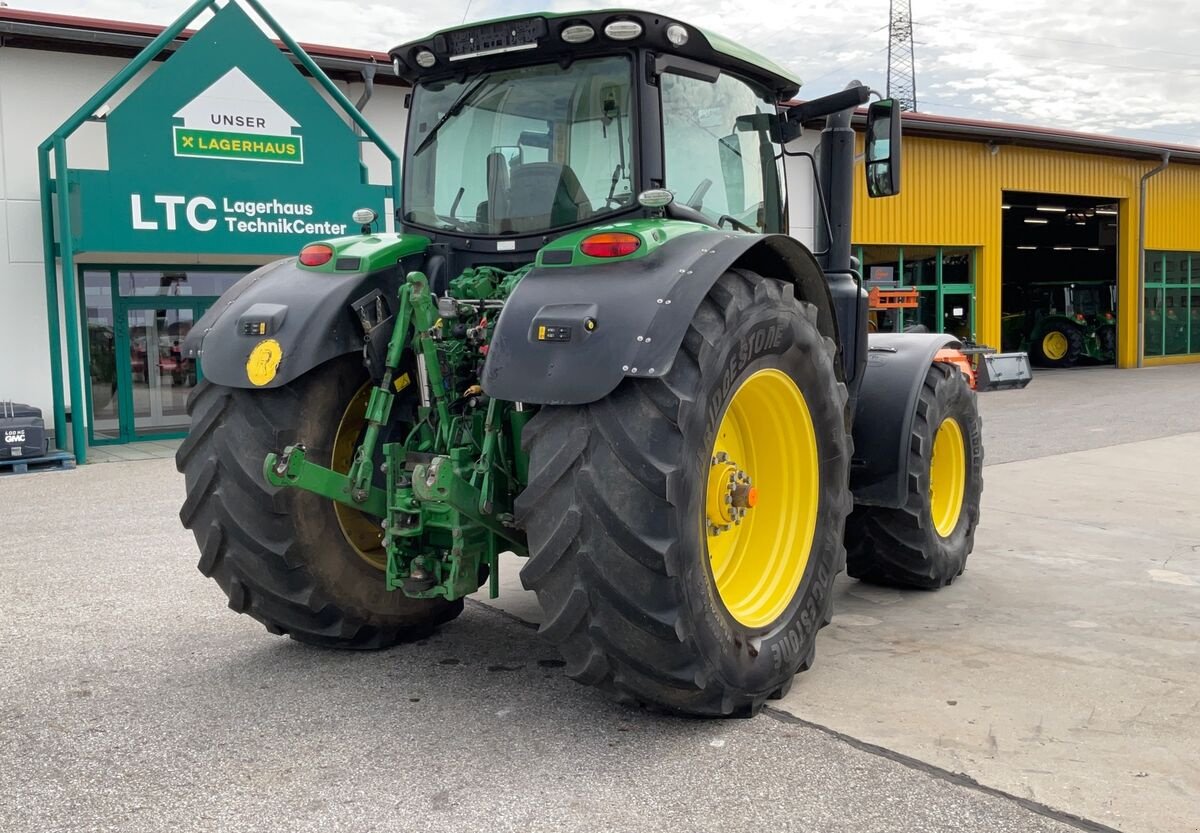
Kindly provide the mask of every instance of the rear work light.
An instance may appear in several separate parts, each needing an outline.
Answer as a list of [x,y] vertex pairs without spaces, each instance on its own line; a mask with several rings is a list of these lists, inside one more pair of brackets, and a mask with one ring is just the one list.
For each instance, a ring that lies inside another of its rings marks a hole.
[[303,265],[313,267],[321,266],[327,263],[332,259],[334,252],[330,246],[322,244],[311,244],[302,248],[299,255],[299,262]]
[[621,41],[625,41],[632,40],[641,36],[643,32],[643,26],[636,20],[621,19],[609,22],[604,28],[605,35],[611,39]]
[[637,250],[641,244],[640,238],[634,234],[623,232],[609,232],[594,234],[586,238],[579,244],[579,248],[582,253],[590,257],[601,258],[623,257],[631,254]]

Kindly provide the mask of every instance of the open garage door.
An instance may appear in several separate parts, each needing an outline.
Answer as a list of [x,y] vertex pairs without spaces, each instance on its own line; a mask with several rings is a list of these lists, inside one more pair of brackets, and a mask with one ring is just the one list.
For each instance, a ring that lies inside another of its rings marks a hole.
[[1114,199],[1019,192],[1003,192],[1002,349],[1027,351],[1033,364],[1045,367],[1066,367],[1114,363],[1117,347],[1117,307],[1119,203]]

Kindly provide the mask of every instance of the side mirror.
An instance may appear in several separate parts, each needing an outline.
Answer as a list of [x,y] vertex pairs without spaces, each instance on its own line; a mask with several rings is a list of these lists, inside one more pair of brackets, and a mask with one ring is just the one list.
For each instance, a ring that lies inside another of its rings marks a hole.
[[865,153],[865,166],[867,190],[870,197],[883,197],[897,195],[900,191],[901,136],[901,118],[899,104],[891,98],[871,103],[868,110],[867,119]]

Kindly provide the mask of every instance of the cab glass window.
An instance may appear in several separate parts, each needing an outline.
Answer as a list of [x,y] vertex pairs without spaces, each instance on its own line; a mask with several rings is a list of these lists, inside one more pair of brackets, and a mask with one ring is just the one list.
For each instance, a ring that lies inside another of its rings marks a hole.
[[678,200],[728,228],[740,224],[762,232],[779,232],[784,230],[784,204],[781,149],[770,137],[770,123],[776,112],[775,102],[767,95],[734,76],[723,73],[714,83],[667,73],[661,76],[660,86],[663,115],[663,138],[666,184]]

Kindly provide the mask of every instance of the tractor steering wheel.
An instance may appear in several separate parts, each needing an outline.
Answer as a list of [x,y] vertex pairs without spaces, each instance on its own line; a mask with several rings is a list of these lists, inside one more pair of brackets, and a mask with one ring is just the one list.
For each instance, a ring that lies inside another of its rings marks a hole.
[[721,228],[727,221],[731,227],[746,232],[757,233],[758,230],[739,220],[729,215],[721,215],[717,222],[717,227]]

